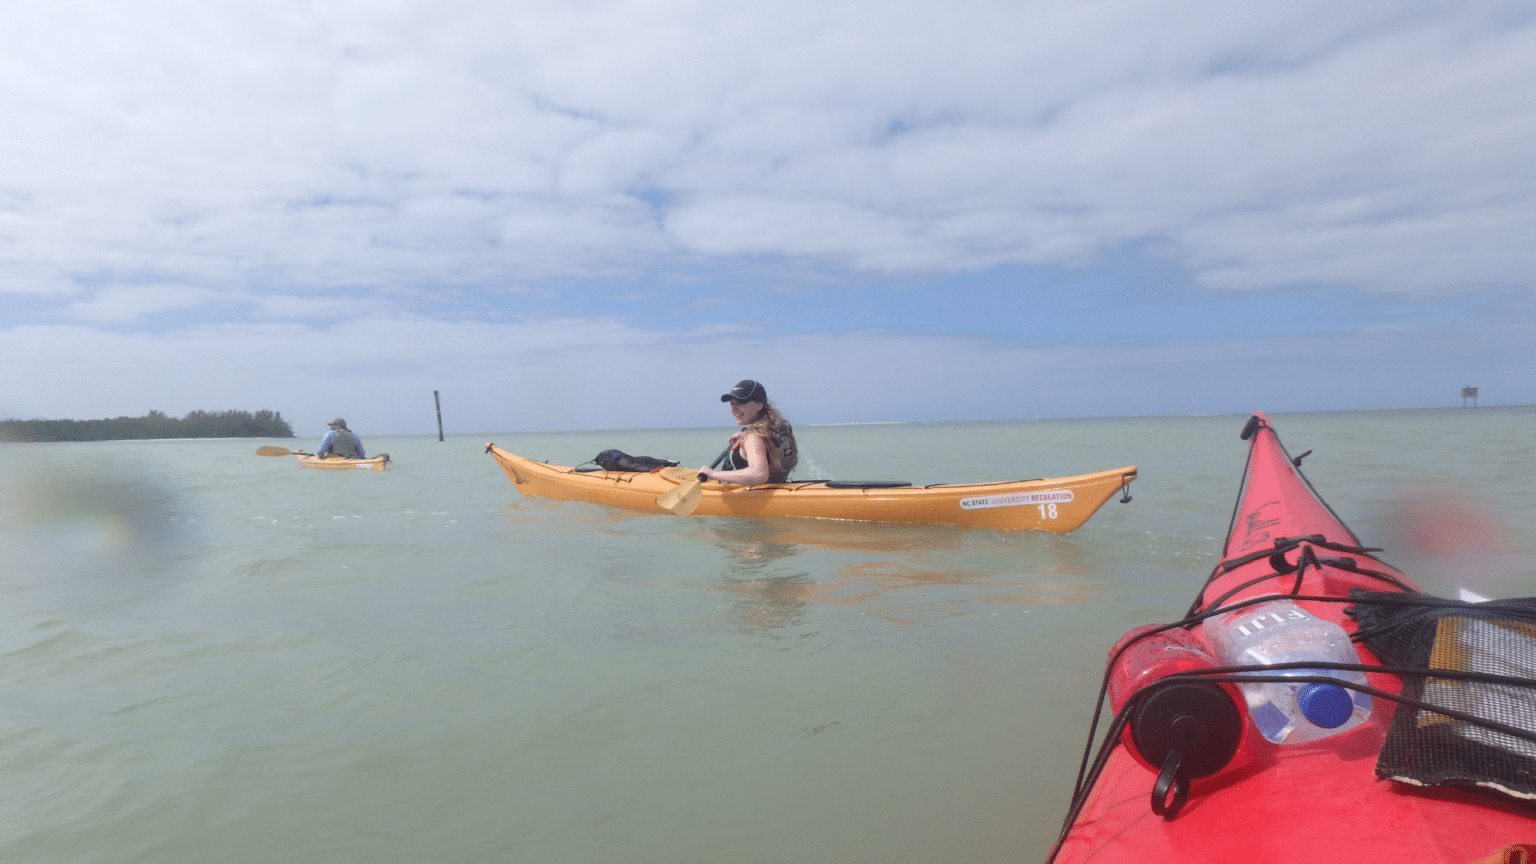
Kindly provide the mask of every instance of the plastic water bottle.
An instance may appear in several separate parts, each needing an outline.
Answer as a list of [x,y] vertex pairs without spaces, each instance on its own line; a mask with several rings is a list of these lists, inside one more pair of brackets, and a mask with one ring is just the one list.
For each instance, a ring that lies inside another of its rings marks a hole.
[[[1221,664],[1232,666],[1255,666],[1308,661],[1359,663],[1360,659],[1346,632],[1339,625],[1316,617],[1290,600],[1275,600],[1205,619],[1201,627]],[[1261,735],[1277,744],[1297,744],[1341,733],[1368,720],[1372,708],[1369,695],[1330,683],[1254,683],[1239,684],[1249,713]],[[1364,673],[1355,670],[1303,669],[1276,670],[1271,674],[1291,676],[1323,675],[1362,685],[1367,683]]]

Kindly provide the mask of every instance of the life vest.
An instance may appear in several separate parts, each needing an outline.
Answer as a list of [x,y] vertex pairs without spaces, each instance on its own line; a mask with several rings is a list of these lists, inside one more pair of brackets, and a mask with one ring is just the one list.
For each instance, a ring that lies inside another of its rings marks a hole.
[[[773,483],[786,482],[789,474],[797,464],[798,458],[791,429],[787,429],[766,439],[766,446],[778,451],[781,463],[786,467],[781,476],[773,473],[771,459],[769,464],[770,476],[766,482]],[[731,470],[751,467],[739,440],[736,445],[731,449],[726,467]]]
[[336,430],[330,445],[330,453],[345,458],[357,458],[359,453],[356,436],[349,430],[343,428]]

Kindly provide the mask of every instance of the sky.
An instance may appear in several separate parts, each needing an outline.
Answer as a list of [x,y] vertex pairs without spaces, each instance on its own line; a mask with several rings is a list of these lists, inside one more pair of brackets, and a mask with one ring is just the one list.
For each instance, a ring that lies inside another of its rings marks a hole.
[[1536,6],[1522,2],[1101,0],[1091,3],[972,0],[618,0],[54,0],[8,4],[0,34],[0,417],[81,419],[225,409],[279,410],[303,438],[339,414],[363,435],[435,433],[437,391],[447,432],[731,426],[718,395],[750,376],[796,424],[1459,407],[1462,386],[1479,386],[1479,405],[1536,404]]

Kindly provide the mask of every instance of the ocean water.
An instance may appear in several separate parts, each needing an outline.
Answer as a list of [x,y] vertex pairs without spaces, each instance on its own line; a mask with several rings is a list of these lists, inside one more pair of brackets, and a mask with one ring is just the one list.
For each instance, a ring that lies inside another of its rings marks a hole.
[[[313,440],[208,440],[0,445],[0,860],[35,862],[526,862],[542,864],[1021,862],[1042,860],[1061,824],[1108,648],[1128,628],[1177,617],[1217,558],[1246,453],[1242,415],[799,427],[803,476],[936,482],[1059,476],[1136,464],[1131,504],[1112,501],[1072,535],[786,519],[684,518],[519,496],[483,448],[488,441],[537,459],[575,465],[608,448],[702,464],[719,452],[729,428],[486,435],[364,437],[371,451],[393,454],[388,472],[315,471],[253,453],[262,444],[309,448]],[[1456,410],[1271,415],[1277,431],[1320,492],[1366,542],[1434,593],[1536,594],[1531,408]]]

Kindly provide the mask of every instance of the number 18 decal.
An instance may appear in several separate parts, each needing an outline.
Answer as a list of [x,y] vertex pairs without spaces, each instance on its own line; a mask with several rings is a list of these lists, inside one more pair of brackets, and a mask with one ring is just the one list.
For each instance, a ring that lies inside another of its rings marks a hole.
[[1040,518],[1045,519],[1054,519],[1058,517],[1057,506],[1054,501],[1049,503],[1043,503],[1036,505],[1040,511]]

